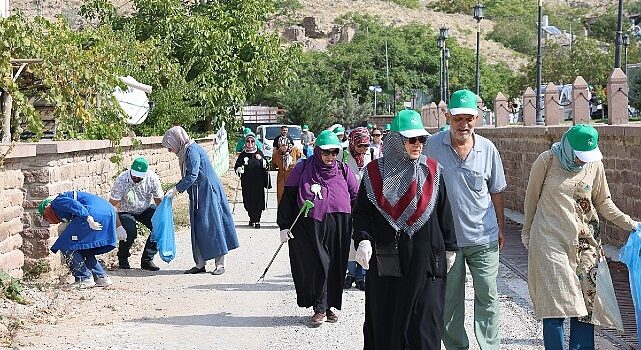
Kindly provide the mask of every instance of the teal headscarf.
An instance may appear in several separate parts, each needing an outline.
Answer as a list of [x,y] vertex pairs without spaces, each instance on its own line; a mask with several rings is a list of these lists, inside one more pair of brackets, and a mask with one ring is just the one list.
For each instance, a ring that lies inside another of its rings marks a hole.
[[578,172],[583,169],[583,165],[577,165],[575,162],[575,154],[573,149],[567,137],[567,132],[563,134],[560,142],[554,143],[551,148],[551,149],[560,162],[562,167],[566,170],[572,172]]

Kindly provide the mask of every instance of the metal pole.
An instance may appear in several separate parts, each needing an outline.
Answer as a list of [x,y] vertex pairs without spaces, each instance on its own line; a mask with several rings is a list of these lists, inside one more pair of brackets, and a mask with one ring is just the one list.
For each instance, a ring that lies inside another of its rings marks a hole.
[[480,97],[480,20],[477,21],[476,50],[476,95]]
[[541,94],[542,72],[542,0],[538,0],[538,22],[537,45],[537,50],[536,83],[535,89],[536,93],[536,124],[543,124],[542,110],[541,101]]
[[445,100],[444,93],[444,78],[443,80],[444,74],[444,51],[445,50],[441,49],[440,66],[440,81],[439,85],[440,89],[440,100],[443,101]]
[[628,75],[628,71],[627,54],[627,50],[628,52],[627,44],[624,48],[624,58],[625,70],[626,78]]
[[[386,70],[386,82],[387,80],[386,87],[388,92],[390,91],[389,72],[389,68],[388,51],[388,47],[387,36],[385,39],[385,50]],[[390,113],[390,104],[389,100],[387,104],[388,110],[388,116]]]
[[444,88],[445,102],[449,104],[449,53],[449,49],[445,48],[444,51]]
[[376,89],[375,87],[374,94],[374,115],[377,115],[377,94]]
[[622,28],[623,6],[623,0],[619,0],[618,3],[617,27],[615,39],[615,68],[621,68],[621,57],[622,35]]

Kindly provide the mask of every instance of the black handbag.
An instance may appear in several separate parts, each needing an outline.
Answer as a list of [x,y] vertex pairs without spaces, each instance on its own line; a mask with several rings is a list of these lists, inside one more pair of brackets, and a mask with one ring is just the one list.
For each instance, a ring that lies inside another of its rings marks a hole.
[[401,232],[397,232],[394,241],[386,243],[375,242],[376,259],[378,272],[378,277],[403,277],[400,262],[398,248],[398,240]]

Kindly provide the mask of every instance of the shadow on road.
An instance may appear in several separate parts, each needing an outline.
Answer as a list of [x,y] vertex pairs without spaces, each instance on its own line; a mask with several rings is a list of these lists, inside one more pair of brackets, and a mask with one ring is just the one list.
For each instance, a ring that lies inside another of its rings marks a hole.
[[152,271],[144,270],[136,268],[128,269],[125,270],[121,269],[110,270],[108,274],[112,276],[127,277],[150,277],[162,275],[180,275],[184,274],[184,270],[163,270],[161,266],[161,270],[156,271]]
[[284,327],[300,325],[308,325],[309,321],[309,317],[299,316],[233,316],[229,313],[225,312],[215,314],[195,315],[189,315],[169,317],[134,319],[126,322],[140,323],[162,324],[180,326],[202,326],[225,327]]
[[287,291],[294,290],[294,286],[293,283],[286,284],[266,283],[262,283],[248,282],[250,283],[232,284],[216,284],[196,285],[188,287],[188,289],[205,290],[232,291]]

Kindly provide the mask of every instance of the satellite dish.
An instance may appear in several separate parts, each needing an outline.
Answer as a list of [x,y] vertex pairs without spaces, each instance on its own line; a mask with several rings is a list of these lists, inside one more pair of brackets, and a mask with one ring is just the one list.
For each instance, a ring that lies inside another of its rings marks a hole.
[[126,123],[134,125],[138,125],[145,121],[146,118],[150,109],[150,103],[147,96],[152,90],[151,86],[138,82],[132,76],[120,77],[120,79],[127,85],[127,89],[123,90],[118,87],[115,88],[113,94],[122,109],[125,113]]

